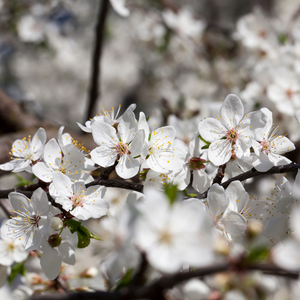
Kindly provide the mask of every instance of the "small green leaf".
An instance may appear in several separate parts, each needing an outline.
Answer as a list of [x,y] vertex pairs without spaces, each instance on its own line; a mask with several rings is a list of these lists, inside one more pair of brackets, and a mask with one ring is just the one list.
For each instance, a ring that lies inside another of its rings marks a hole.
[[206,145],[201,148],[202,150],[210,148],[209,147],[209,145]]
[[13,173],[12,173],[18,181],[18,183],[14,186],[16,187],[20,187],[29,185],[33,184],[33,182],[26,179],[17,174]]
[[81,225],[80,226],[79,230],[82,234],[83,233],[89,237],[90,238],[92,238],[98,240],[102,240],[101,238],[97,236],[92,233],[85,227]]
[[147,123],[149,121],[150,117],[149,115],[146,119]]
[[65,221],[65,222],[69,229],[72,234],[77,231],[78,231],[78,230],[80,226],[81,222],[73,220],[74,219],[69,219]]
[[23,276],[27,275],[26,274],[26,270],[24,264],[20,262],[21,263],[18,263],[14,265],[13,266],[11,270],[11,274],[9,275],[8,280],[9,285],[11,285],[11,284],[15,277],[19,274]]
[[117,290],[121,288],[129,285],[130,284],[132,275],[133,269],[128,269],[126,273],[122,279],[117,283],[115,291],[116,290]]
[[262,261],[266,259],[267,259],[268,255],[269,255],[269,251],[268,247],[257,247],[253,249],[252,250],[246,259],[247,262],[257,262]]
[[82,231],[78,231],[77,233],[78,237],[78,242],[77,247],[79,248],[83,248],[87,247],[90,243],[90,237],[85,234],[86,233]]
[[149,142],[151,138],[151,133],[149,133],[148,140]]
[[177,192],[177,187],[176,185],[168,184],[165,187],[165,192],[170,201],[170,202],[172,205],[175,201],[177,196],[178,190]]

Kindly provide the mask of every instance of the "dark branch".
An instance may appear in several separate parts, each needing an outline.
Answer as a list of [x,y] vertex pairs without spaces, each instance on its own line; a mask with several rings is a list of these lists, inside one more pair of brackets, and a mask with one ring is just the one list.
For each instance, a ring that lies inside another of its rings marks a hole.
[[225,174],[225,172],[226,164],[222,164],[224,165],[219,166],[217,174],[213,181],[213,185],[214,184],[216,183],[221,184],[223,178]]
[[[214,266],[203,268],[188,272],[180,272],[173,275],[165,276],[145,286],[132,288],[126,287],[118,291],[112,292],[97,291],[93,293],[82,292],[69,294],[59,294],[39,295],[35,295],[30,299],[35,300],[71,300],[76,299],[113,300],[145,299],[155,300],[162,296],[164,291],[173,287],[180,283],[193,278],[201,277],[229,270],[232,266],[228,263],[223,263]],[[240,269],[240,271],[253,270],[257,270],[266,273],[271,273],[274,275],[285,276],[290,278],[297,279],[299,275],[299,272],[290,272],[269,264],[253,264]]]
[[[253,168],[251,170],[231,178],[225,182],[221,184],[222,187],[227,188],[231,182],[236,181],[241,181],[263,175],[267,175],[281,173],[296,173],[300,168],[300,164],[292,163],[287,165],[275,166],[265,172],[260,172]],[[200,195],[199,198],[202,199],[207,197],[208,190]]]
[[97,19],[97,23],[95,29],[95,42],[93,54],[92,59],[90,85],[88,106],[86,119],[92,118],[94,116],[94,112],[99,92],[100,63],[102,52],[102,48],[104,37],[105,22],[107,15],[109,7],[109,0],[100,0],[99,3],[99,10]]

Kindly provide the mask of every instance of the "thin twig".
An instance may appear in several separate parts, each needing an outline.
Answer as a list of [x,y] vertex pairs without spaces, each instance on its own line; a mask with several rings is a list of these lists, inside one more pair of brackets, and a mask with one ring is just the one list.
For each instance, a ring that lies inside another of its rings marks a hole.
[[[253,168],[251,170],[231,178],[225,182],[221,184],[220,185],[225,188],[227,188],[231,182],[236,181],[241,181],[263,175],[267,175],[281,173],[293,173],[297,172],[300,168],[300,164],[292,163],[287,165],[275,166],[270,169],[269,170],[264,172],[260,172]],[[201,199],[206,198],[209,189],[203,193],[198,197]]]
[[105,23],[108,12],[109,6],[109,0],[100,0],[99,3],[99,8],[96,27],[95,28],[95,42],[93,54],[92,59],[92,63],[89,94],[89,99],[87,112],[86,119],[92,118],[94,116],[94,112],[98,96],[100,92],[99,91],[100,66],[104,36]]
[[216,183],[221,184],[223,178],[225,174],[225,172],[226,164],[222,164],[224,165],[219,166],[216,177],[214,178],[213,183],[214,184]]

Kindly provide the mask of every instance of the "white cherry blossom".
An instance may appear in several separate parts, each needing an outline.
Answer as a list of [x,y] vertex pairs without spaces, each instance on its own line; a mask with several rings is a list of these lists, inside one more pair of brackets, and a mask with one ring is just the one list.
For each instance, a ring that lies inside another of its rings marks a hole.
[[36,161],[43,155],[44,145],[46,141],[46,133],[43,128],[39,128],[33,137],[29,136],[27,140],[24,138],[21,140],[17,140],[13,143],[12,148],[10,153],[8,153],[12,155],[11,161],[0,165],[0,169],[5,171],[9,171],[18,172],[26,170],[26,171],[31,172],[31,165]]
[[[80,180],[73,182],[65,175],[59,172],[58,172],[53,175],[53,184],[57,193],[54,197],[55,197],[55,201],[61,204],[65,210],[69,211],[74,216],[81,220],[86,220],[90,218],[99,218],[103,216],[107,213],[109,207],[109,203],[103,199],[106,189],[104,186],[92,186],[88,188],[85,187],[84,181]],[[56,195],[60,195],[57,198]]]
[[282,155],[287,152],[292,151],[296,148],[294,145],[287,137],[275,135],[279,127],[274,129],[273,123],[272,112],[266,108],[260,109],[267,117],[267,123],[265,127],[259,131],[254,135],[255,140],[252,141],[252,146],[257,156],[258,157],[253,160],[252,164],[258,171],[263,172],[269,170],[272,166],[283,165],[290,163],[291,161]]
[[240,99],[235,95],[232,94],[227,96],[223,104],[220,109],[220,117],[218,120],[211,118],[205,119],[199,123],[198,128],[200,134],[202,138],[211,143],[208,150],[208,159],[217,166],[221,165],[229,161],[234,153],[239,159],[244,156],[250,156],[251,137],[256,130],[262,128],[265,123],[264,116],[261,111],[246,114],[244,118],[244,108]]
[[91,151],[91,157],[93,161],[103,167],[107,167],[112,166],[117,159],[116,173],[122,178],[127,179],[135,176],[138,172],[140,167],[140,163],[137,157],[140,156],[144,143],[145,138],[143,130],[138,130],[137,122],[132,111],[128,111],[123,116],[117,127],[118,131],[112,126],[103,122],[96,122],[92,124],[92,132],[94,140],[100,146]]
[[7,237],[2,236],[0,242],[0,264],[6,266],[10,266],[15,262],[20,262],[24,261],[27,257],[28,255],[25,251],[24,244],[23,242],[17,239],[14,240],[6,238]]
[[60,172],[68,176],[73,180],[79,179],[81,175],[84,164],[84,155],[76,149],[73,145],[69,145],[64,148],[65,153],[64,154],[55,139],[51,139],[45,146],[44,151],[44,162],[39,162],[33,166],[32,172],[40,179],[45,182],[51,182],[53,179],[53,174],[56,172]]
[[32,195],[31,200],[21,193],[13,192],[9,194],[9,199],[13,208],[13,212],[16,213],[16,217],[13,217],[2,225],[1,230],[2,237],[3,236],[10,239],[17,239],[22,240],[25,246],[25,251],[27,252],[38,249],[40,245],[42,237],[50,228],[51,224],[52,213],[50,213],[47,195],[40,187]]
[[142,214],[138,219],[136,227],[135,242],[138,247],[146,252],[147,258],[150,264],[159,271],[166,273],[172,273],[180,270],[186,263],[192,267],[201,267],[211,264],[214,258],[211,248],[213,235],[212,235],[210,222],[206,215],[205,210],[193,202],[176,202],[171,206],[169,201],[163,193],[151,189],[146,191],[146,201],[138,206]]

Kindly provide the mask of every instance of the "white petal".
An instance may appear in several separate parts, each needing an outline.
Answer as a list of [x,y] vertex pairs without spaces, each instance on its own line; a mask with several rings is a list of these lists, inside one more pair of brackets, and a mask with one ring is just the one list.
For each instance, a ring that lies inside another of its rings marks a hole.
[[67,242],[63,242],[65,243],[61,243],[58,247],[58,249],[61,255],[62,259],[62,261],[70,265],[74,265],[76,263],[75,250],[73,246],[69,243]]
[[224,188],[217,184],[212,185],[212,186],[208,192],[207,202],[208,204],[208,208],[214,218],[219,217],[223,214],[229,203],[228,199],[226,198]]
[[34,209],[34,211],[38,214],[43,214],[49,209],[48,198],[46,192],[41,188],[39,188],[33,192],[32,199],[32,205]]
[[48,278],[48,279],[52,280],[56,278],[57,277],[59,273],[61,268],[62,258],[57,250],[51,247],[47,247],[40,257],[40,263],[43,270],[43,271]]
[[222,125],[218,120],[211,118],[207,118],[199,123],[198,128],[199,133],[203,139],[209,142],[214,142],[212,141],[218,140],[225,136],[225,134],[227,130],[227,128]]
[[232,147],[230,142],[226,140],[218,140],[211,143],[208,150],[208,157],[211,162],[215,165],[218,166],[222,165],[226,163],[230,160],[232,154],[231,149],[232,151]]
[[243,118],[244,114],[244,108],[242,102],[236,95],[232,94],[231,94],[226,97],[226,98],[222,106],[221,105],[220,114],[224,125],[225,125],[230,128],[233,128],[237,126],[239,122]]
[[225,212],[223,218],[221,219],[223,224],[224,224],[226,231],[228,231],[229,234],[235,235],[239,235],[241,234],[245,231],[247,227],[247,223],[245,217],[244,217],[240,214],[233,211],[228,211],[230,212]]
[[125,0],[110,0],[110,2],[116,12],[120,15],[124,17],[128,17],[130,15],[130,11],[129,10],[125,5]]

